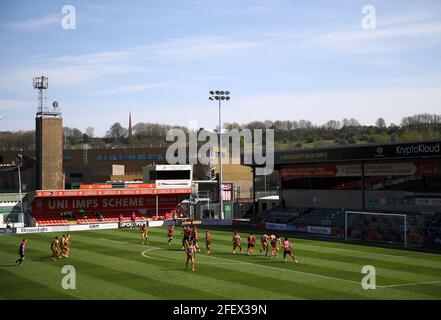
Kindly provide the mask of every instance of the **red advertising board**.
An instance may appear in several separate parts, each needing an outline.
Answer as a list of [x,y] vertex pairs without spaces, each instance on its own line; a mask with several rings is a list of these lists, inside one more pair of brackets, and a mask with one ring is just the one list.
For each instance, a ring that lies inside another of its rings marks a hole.
[[129,183],[124,185],[126,186],[124,187],[129,188],[156,188],[156,184],[142,183]]
[[112,185],[110,184],[81,184],[79,188],[82,189],[112,189]]
[[307,177],[322,176],[327,177],[335,176],[337,172],[336,165],[324,165],[322,166],[292,166],[286,167],[282,169],[282,178],[286,179],[302,177]]
[[233,184],[231,183],[223,183],[222,199],[225,201],[232,201],[233,199]]

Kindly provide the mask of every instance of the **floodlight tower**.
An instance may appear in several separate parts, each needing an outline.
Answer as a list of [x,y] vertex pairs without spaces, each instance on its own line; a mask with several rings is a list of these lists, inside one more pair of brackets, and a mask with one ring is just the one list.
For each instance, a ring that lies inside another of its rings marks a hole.
[[36,116],[36,156],[35,179],[35,188],[38,190],[55,190],[64,188],[62,162],[62,119],[59,107],[55,100],[51,106],[47,105],[46,89],[48,88],[48,78],[44,76],[33,78],[33,88],[38,90],[38,104]]
[[222,134],[221,105],[221,101],[227,100],[226,101],[230,100],[230,91],[222,91],[219,90],[215,91],[209,91],[210,95],[209,100],[213,101],[217,100],[219,108],[219,189],[220,215],[220,219],[224,219],[223,196],[223,192],[222,169]]

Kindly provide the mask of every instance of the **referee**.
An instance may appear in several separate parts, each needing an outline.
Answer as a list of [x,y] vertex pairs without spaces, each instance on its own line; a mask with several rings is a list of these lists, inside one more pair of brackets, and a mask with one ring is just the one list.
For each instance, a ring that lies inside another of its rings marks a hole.
[[19,264],[17,265],[21,266],[24,260],[24,258],[26,247],[26,239],[23,239],[19,247],[19,254],[20,258],[15,261],[15,264]]

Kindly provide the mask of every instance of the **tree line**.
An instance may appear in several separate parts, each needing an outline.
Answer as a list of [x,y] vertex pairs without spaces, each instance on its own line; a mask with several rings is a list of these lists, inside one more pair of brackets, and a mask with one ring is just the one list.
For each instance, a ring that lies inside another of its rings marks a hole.
[[[284,149],[304,147],[311,147],[365,143],[403,142],[410,141],[441,139],[441,115],[424,113],[402,118],[400,124],[388,123],[382,118],[378,118],[374,125],[362,125],[357,119],[347,118],[340,120],[330,120],[322,125],[316,125],[307,120],[276,120],[254,121],[244,124],[234,123],[224,123],[224,129],[274,129],[276,149]],[[140,122],[134,125],[131,131],[120,123],[116,122],[110,126],[103,137],[95,137],[93,127],[89,127],[83,132],[76,128],[63,127],[63,140],[65,148],[99,148],[133,146],[137,147],[166,146],[165,138],[168,131],[173,128],[179,128],[188,133],[188,128],[181,126],[172,126],[167,124],[149,123]],[[0,132],[0,150],[30,150],[35,148],[35,140],[34,131]]]

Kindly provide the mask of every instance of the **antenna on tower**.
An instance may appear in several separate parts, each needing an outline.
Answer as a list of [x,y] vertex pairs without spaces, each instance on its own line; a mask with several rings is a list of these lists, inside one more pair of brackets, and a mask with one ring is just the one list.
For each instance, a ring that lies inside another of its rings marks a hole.
[[54,101],[51,107],[47,105],[47,97],[46,90],[48,87],[48,78],[44,76],[33,78],[33,88],[38,90],[38,101],[37,116],[49,115],[52,116],[60,116],[61,114],[58,102]]
[[37,114],[42,114],[44,111],[46,107],[46,103],[47,99],[46,90],[48,87],[48,78],[44,76],[39,77],[33,78],[33,87],[34,89],[38,89],[38,103]]

